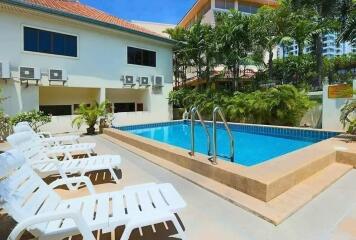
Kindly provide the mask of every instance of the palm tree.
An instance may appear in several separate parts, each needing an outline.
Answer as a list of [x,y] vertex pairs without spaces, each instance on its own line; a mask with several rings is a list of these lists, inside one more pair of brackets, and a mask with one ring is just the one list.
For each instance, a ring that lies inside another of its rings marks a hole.
[[337,41],[339,42],[344,41],[344,42],[348,41],[352,43],[352,44],[356,44],[356,2],[354,2],[351,8],[348,8],[347,5],[342,8],[344,12],[345,17],[346,17],[343,22],[342,20],[341,32],[339,36]]
[[323,49],[322,44],[322,35],[327,32],[333,32],[337,30],[340,22],[339,20],[343,21],[345,18],[347,13],[352,6],[352,0],[312,0],[314,1],[306,0],[290,0],[291,6],[295,9],[309,9],[314,12],[314,22],[317,27],[314,31],[313,36],[313,40],[315,51],[317,65],[317,69],[319,85],[322,81],[323,71],[323,57],[322,53]]
[[80,104],[79,108],[74,112],[79,115],[75,117],[72,122],[72,126],[76,125],[78,129],[84,124],[88,124],[87,132],[90,136],[91,135],[95,133],[95,125],[97,124],[100,117],[104,117],[108,115],[107,109],[109,104],[111,104],[107,101],[105,101],[101,103],[100,104],[96,102],[95,104],[88,106],[85,104]]
[[257,51],[267,51],[268,55],[268,67],[269,79],[272,79],[273,65],[273,51],[275,47],[282,42],[287,35],[286,33],[288,24],[287,23],[285,14],[286,12],[266,6],[259,9],[257,14],[252,17],[252,23],[251,30],[253,35],[252,40],[254,41],[254,45],[257,47]]
[[218,52],[220,53],[220,57],[219,61],[227,67],[232,73],[234,81],[234,89],[238,88],[239,67],[242,63],[249,55],[252,49],[250,29],[250,17],[242,14],[238,10],[233,9],[228,12],[224,13],[217,13],[216,18],[216,29],[215,27],[216,35]]
[[180,79],[181,80],[182,80],[184,85],[186,78],[186,72],[188,65],[189,60],[187,55],[186,46],[187,30],[184,28],[177,26],[176,28],[166,29],[165,32],[169,35],[171,39],[176,40],[176,44],[174,45],[173,50],[174,55],[173,56],[174,74],[176,85],[178,85]]

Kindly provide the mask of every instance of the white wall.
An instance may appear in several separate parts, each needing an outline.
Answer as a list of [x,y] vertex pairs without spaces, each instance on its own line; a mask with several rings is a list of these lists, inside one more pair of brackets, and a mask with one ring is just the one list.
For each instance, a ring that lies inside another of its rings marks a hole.
[[1,106],[0,105],[1,110],[4,110],[6,114],[12,116],[19,112],[25,111],[38,110],[39,100],[39,94],[38,87],[34,86],[29,86],[27,89],[25,86],[21,86],[18,82],[9,81],[5,82],[5,80],[0,79],[0,87],[2,90],[2,97],[6,98]]
[[[329,99],[328,96],[328,85],[324,85],[323,90],[323,103],[322,124],[322,128],[328,130],[335,130],[340,131],[344,130],[342,125],[340,122],[340,112],[343,106],[344,106],[348,99],[341,98],[337,99]],[[356,89],[356,80],[354,80],[353,85],[354,89]]]
[[[66,88],[74,87],[83,88],[94,88],[99,89],[99,96],[94,100],[106,98],[101,94],[106,93],[105,89],[123,89],[122,75],[130,74],[136,76],[143,76],[164,75],[165,85],[160,91],[154,91],[150,88],[146,97],[148,113],[150,119],[159,112],[166,111],[161,117],[161,121],[169,120],[170,115],[167,97],[169,92],[172,88],[173,77],[172,54],[172,46],[163,42],[130,34],[81,23],[66,19],[46,15],[33,12],[19,11],[3,7],[0,3],[0,59],[10,62],[13,79],[4,87],[4,96],[11,96],[10,100],[6,101],[2,107],[6,113],[13,115],[19,112],[37,109],[40,101],[45,102],[50,101],[50,104],[59,104],[70,101],[64,96],[50,98],[42,96],[39,88],[33,86],[26,89],[18,84],[18,66],[31,66],[40,68],[42,73],[41,86],[48,86],[47,75],[48,68],[55,67],[65,69],[68,74],[68,81]],[[23,25],[37,28],[70,34],[78,36],[78,57],[75,58],[27,52],[23,51]],[[155,51],[157,55],[156,67],[150,67],[127,64],[127,46],[136,47]]]

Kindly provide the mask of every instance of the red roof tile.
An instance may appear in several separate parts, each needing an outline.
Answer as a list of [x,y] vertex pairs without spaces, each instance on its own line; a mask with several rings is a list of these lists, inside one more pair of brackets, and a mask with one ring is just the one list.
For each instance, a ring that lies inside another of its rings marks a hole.
[[114,16],[108,14],[102,11],[81,3],[79,1],[69,0],[25,0],[26,3],[30,4],[39,5],[39,6],[65,12],[66,13],[72,14],[88,18],[102,22],[111,24],[119,26],[128,29],[156,36],[163,37],[163,36],[144,28]]

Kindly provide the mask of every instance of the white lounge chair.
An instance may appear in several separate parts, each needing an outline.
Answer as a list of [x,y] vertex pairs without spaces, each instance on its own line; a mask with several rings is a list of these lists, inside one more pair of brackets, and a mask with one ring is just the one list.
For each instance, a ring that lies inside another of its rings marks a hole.
[[23,144],[19,145],[17,141],[9,141],[9,142],[14,148],[18,149],[31,147],[36,148],[40,148],[42,152],[43,152],[49,156],[54,156],[63,155],[65,160],[66,159],[73,160],[72,154],[75,153],[84,153],[91,157],[94,152],[94,149],[96,145],[95,143],[82,143],[70,145],[49,146],[43,143],[39,137],[31,132],[27,131],[24,132],[21,132],[10,135],[10,136],[14,135],[21,134],[26,137],[27,141],[25,142],[22,141]]
[[[29,133],[25,132],[10,135],[7,139],[11,146],[12,146],[23,154],[28,164],[43,178],[51,175],[58,174],[64,179],[69,175],[78,173],[82,176],[89,172],[101,170],[108,170],[116,183],[120,182],[114,170],[118,170],[121,163],[121,157],[118,155],[103,155],[93,156],[86,158],[60,161],[55,157],[48,157],[47,154],[43,153],[41,148],[37,146],[33,146],[27,143],[32,138],[29,138]],[[79,186],[78,184],[74,186],[71,183],[66,186],[71,190],[76,190]]]
[[31,132],[35,134],[41,138],[42,142],[52,145],[59,145],[68,144],[66,143],[75,144],[80,142],[78,141],[80,137],[79,135],[66,135],[54,136],[49,132],[42,132],[36,133],[32,128],[28,122],[18,122],[13,128],[13,129],[15,133],[27,131]]
[[[92,191],[92,195],[67,200],[63,200],[52,188],[62,184],[60,181],[49,186],[26,164],[19,153],[11,151],[0,155],[0,162],[7,167],[1,170],[6,174],[0,182],[1,207],[18,223],[9,236],[8,240],[14,240],[20,237],[24,230],[28,231],[38,239],[61,239],[74,235],[81,234],[85,240],[95,240],[92,231],[101,230],[105,233],[113,231],[116,227],[126,225],[121,240],[128,240],[132,230],[137,228],[168,221],[172,221],[181,239],[186,239],[185,234],[175,215],[180,210],[185,207],[186,203],[171,184],[150,184],[134,186],[115,192],[96,194]],[[82,178],[75,179],[69,181],[83,181]],[[93,188],[87,180],[88,187]]]

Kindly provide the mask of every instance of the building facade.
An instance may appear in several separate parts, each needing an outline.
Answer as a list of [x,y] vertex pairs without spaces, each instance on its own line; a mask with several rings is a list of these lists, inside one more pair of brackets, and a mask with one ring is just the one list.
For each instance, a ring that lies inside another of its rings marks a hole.
[[0,0],[0,62],[3,70],[0,85],[3,90],[3,95],[6,99],[3,104],[2,108],[8,115],[14,115],[19,112],[34,110],[42,110],[53,115],[53,120],[59,132],[66,131],[70,124],[77,106],[82,103],[87,104],[109,100],[112,104],[115,125],[121,125],[148,122],[165,121],[171,119],[171,111],[167,100],[168,94],[172,87],[172,51],[173,41],[160,35],[82,4],[78,1],[50,0],[34,0],[22,1]]
[[[336,41],[338,37],[336,33],[329,33],[324,35],[322,39],[323,45],[323,55],[326,57],[333,57],[351,53],[356,53],[356,45],[353,45],[348,42],[343,42],[339,44],[338,45]],[[296,43],[294,41],[294,43],[284,49],[281,47],[278,48],[278,56],[280,57],[292,55],[297,56],[298,54],[298,47]],[[312,50],[312,46],[308,45],[304,48],[303,52],[306,53],[310,53]]]
[[153,32],[157,33],[166,37],[170,37],[169,36],[165,31],[168,29],[174,28],[177,26],[173,24],[162,23],[152,22],[141,21],[131,20],[133,21],[130,21],[136,25],[143,27]]
[[226,11],[230,9],[236,9],[243,13],[248,14],[253,14],[257,12],[259,7],[264,5],[268,5],[272,7],[276,7],[278,5],[277,1],[271,0],[248,0],[244,1],[234,0],[198,0],[193,6],[186,14],[179,23],[178,25],[182,27],[188,28],[192,25],[199,19],[201,18],[203,23],[214,25],[215,23],[215,12],[220,11]]

